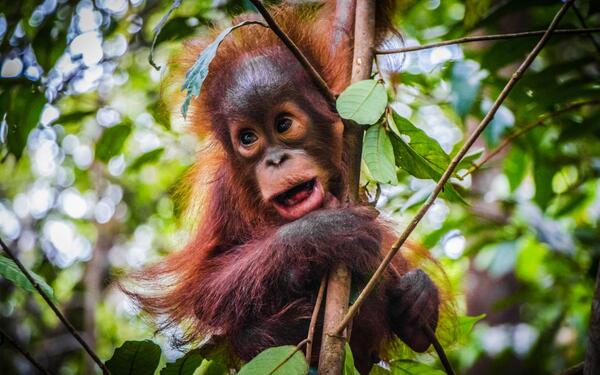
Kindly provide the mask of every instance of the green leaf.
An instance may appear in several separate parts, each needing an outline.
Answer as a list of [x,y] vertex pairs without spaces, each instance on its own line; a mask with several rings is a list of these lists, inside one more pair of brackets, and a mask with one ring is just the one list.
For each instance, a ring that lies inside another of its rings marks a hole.
[[390,364],[391,374],[396,375],[445,375],[444,371],[436,369],[428,365],[411,360],[395,360]]
[[209,66],[216,54],[219,46],[226,36],[236,29],[245,25],[255,24],[265,26],[263,23],[255,21],[243,21],[243,22],[225,29],[220,33],[212,43],[205,48],[196,61],[186,74],[183,86],[181,91],[186,91],[186,97],[181,108],[183,117],[186,118],[189,106],[190,103],[193,97],[198,97],[201,91],[202,85],[209,72]]
[[457,317],[457,333],[456,338],[461,342],[468,342],[468,338],[469,338],[475,324],[485,318],[487,314],[481,314],[476,316],[472,316],[462,315]]
[[367,131],[364,140],[363,151],[364,159],[370,173],[377,182],[398,184],[394,156],[394,150],[389,137],[382,125],[372,125]]
[[345,344],[344,353],[344,362],[343,375],[360,375],[360,373],[356,369],[354,363],[353,354],[351,349],[348,343]]
[[224,362],[218,360],[212,359],[213,360],[204,359],[198,369],[194,373],[194,375],[229,375],[230,371]]
[[346,89],[338,98],[336,102],[336,107],[341,117],[345,119],[351,120],[361,125],[370,125],[374,124],[380,119],[384,112],[387,105],[387,95],[384,87],[380,82],[373,80],[364,80],[353,84]]
[[487,12],[491,5],[491,0],[465,0],[465,9],[463,22],[466,29],[468,29],[476,25],[483,17]]
[[6,114],[6,122],[8,126],[6,137],[8,151],[18,159],[20,158],[26,145],[30,131],[38,124],[41,112],[46,101],[43,94],[33,90],[30,85],[13,85],[15,86],[5,91],[0,94],[0,122]]
[[127,341],[120,347],[116,349],[111,359],[105,363],[112,375],[153,375],[160,361],[161,355],[161,350],[159,346],[150,340],[145,340],[141,341]]
[[518,148],[512,148],[508,155],[504,158],[503,163],[503,170],[508,180],[511,192],[514,192],[520,185],[524,179],[527,173],[527,165],[528,155]]
[[[37,293],[34,287],[24,274],[23,274],[14,261],[4,256],[0,256],[0,275],[17,286],[29,292]],[[31,271],[28,271],[41,288],[50,298],[53,302],[57,303],[53,290],[42,277]]]
[[[431,138],[423,131],[415,126],[406,119],[394,113],[393,118],[388,115],[388,121],[393,121],[402,136],[392,133],[390,138],[394,152],[396,164],[408,173],[415,177],[423,179],[431,179],[438,182],[449,161],[449,156],[444,152],[439,143]],[[447,199],[454,202],[466,203],[450,183],[446,183],[442,194]]]
[[552,179],[554,175],[554,169],[539,156],[534,158],[534,165],[532,169],[535,185],[535,193],[534,200],[539,207],[543,210],[548,206],[554,195],[552,188]]
[[158,148],[151,151],[144,153],[134,160],[128,168],[128,171],[136,171],[146,164],[156,162],[160,157],[164,151],[164,148]]
[[112,157],[120,153],[123,146],[131,131],[131,128],[127,125],[121,124],[106,129],[96,144],[95,153],[96,159],[101,161],[106,162]]
[[374,365],[369,373],[369,375],[390,375],[391,373],[390,371],[378,365]]
[[[265,375],[270,373],[277,368],[273,374],[285,375],[305,375],[308,370],[308,365],[302,352],[296,350],[296,347],[289,345],[266,349],[240,369],[238,375]],[[285,361],[293,351],[296,351],[287,361]]]
[[184,355],[184,356],[171,363],[167,363],[167,365],[161,370],[160,375],[192,375],[196,370],[202,363],[204,359],[198,352],[192,350]]
[[407,119],[394,112],[393,112],[392,116],[388,116],[388,124],[393,123],[400,133],[402,138],[408,143],[413,150],[432,165],[436,169],[440,172],[444,172],[450,161],[449,157],[436,140],[428,136],[425,132],[414,125]]
[[472,167],[474,165],[475,161],[479,159],[482,155],[484,151],[483,147],[482,149],[475,150],[466,155],[462,159],[459,163],[456,169],[458,172],[462,169],[468,169]]

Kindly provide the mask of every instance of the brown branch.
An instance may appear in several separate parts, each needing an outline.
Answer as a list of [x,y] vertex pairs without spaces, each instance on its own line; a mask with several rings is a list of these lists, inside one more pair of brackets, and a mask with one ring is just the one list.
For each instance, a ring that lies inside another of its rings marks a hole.
[[[516,38],[531,37],[543,35],[546,30],[541,30],[537,31],[533,31],[513,33],[487,35],[479,36],[465,37],[434,43],[424,45],[405,47],[396,49],[382,50],[376,50],[375,53],[379,55],[402,53],[418,51],[451,45],[485,41],[491,41],[511,39]],[[592,34],[590,33],[600,32],[600,28],[584,28],[582,29],[556,29],[553,34],[562,35]]]
[[338,323],[342,320],[348,309],[350,290],[351,274],[348,268],[343,264],[337,264],[329,273],[327,287],[326,303],[324,317],[322,340],[318,366],[318,373],[322,375],[337,375],[342,373],[343,363],[342,364],[344,346],[346,341],[343,335],[333,335],[332,333]]
[[0,245],[9,258],[14,262],[51,309],[68,331],[78,342],[105,374],[111,374],[105,364],[101,361],[97,355],[83,339],[63,313],[59,309],[41,287],[31,274],[15,255],[12,252],[4,242],[0,238]]
[[430,196],[405,229],[386,256],[359,296],[335,331],[336,334],[340,334],[349,323],[365,301],[367,297],[381,279],[385,271],[400,248],[405,242],[431,207],[449,179],[450,179],[459,163],[479,136],[492,120],[495,114],[510,92],[536,57],[547,42],[563,16],[575,0],[567,0],[561,7],[555,16],[545,33],[515,72],[498,97],[489,111],[452,160],[436,185]]
[[583,374],[583,363],[579,363],[579,364],[573,366],[560,373],[560,375],[579,375]]
[[591,100],[582,102],[571,103],[562,108],[544,115],[537,120],[515,131],[502,140],[502,142],[485,156],[482,160],[472,165],[465,174],[458,178],[463,179],[468,175],[473,173],[498,154],[507,146],[517,138],[535,128],[539,126],[546,125],[547,120],[558,116],[570,111],[589,105],[598,104],[600,103],[600,99]]
[[596,276],[596,283],[591,308],[591,313],[589,325],[588,337],[585,357],[583,371],[583,375],[592,375],[600,373],[600,261],[599,264]]
[[317,87],[328,101],[335,112],[335,97],[326,82],[315,68],[309,61],[296,45],[283,31],[261,2],[258,0],[249,0],[263,17],[271,29],[280,39],[294,55],[299,62],[300,62],[311,77]]
[[[335,328],[347,313],[351,286],[351,274],[346,266],[342,264],[338,264],[330,271],[327,288],[327,293],[321,350],[319,360],[318,373],[325,375],[339,375],[342,371],[344,346],[346,339],[342,334],[342,330],[334,334]],[[357,0],[355,8],[354,37],[354,51],[351,81],[355,82],[369,78],[371,73],[373,57],[373,49],[375,37],[375,0]],[[363,129],[354,124],[345,123],[345,132],[344,136],[347,140],[350,148],[349,169],[349,199],[355,202],[359,202],[359,191],[360,169],[362,154]]]
[[432,343],[437,354],[445,370],[448,375],[455,375],[455,372],[452,367],[448,359],[442,346],[436,337],[434,332],[427,324],[423,324],[421,328],[428,338]]
[[326,274],[322,279],[320,285],[315,303],[312,314],[307,337],[306,354],[306,360],[310,367],[312,353],[312,349],[314,341],[314,335],[320,309],[322,303],[327,279]]
[[268,375],[272,375],[273,374],[279,369],[288,361],[294,356],[294,354],[298,352],[304,345],[308,343],[309,339],[305,339],[296,345],[295,349],[290,352],[275,368],[268,373]]
[[26,350],[19,345],[16,341],[0,328],[0,336],[5,340],[12,346],[30,362],[34,367],[38,369],[39,372],[46,375],[50,375],[50,372],[46,369]]

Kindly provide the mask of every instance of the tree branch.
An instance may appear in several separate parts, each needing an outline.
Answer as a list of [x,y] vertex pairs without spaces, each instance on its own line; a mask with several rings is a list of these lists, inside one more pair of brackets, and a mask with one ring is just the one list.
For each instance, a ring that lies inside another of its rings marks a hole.
[[489,111],[452,160],[436,185],[430,196],[405,229],[386,256],[342,321],[335,330],[334,334],[340,334],[349,323],[365,301],[367,297],[381,279],[385,271],[400,248],[405,242],[428,211],[442,191],[446,183],[450,178],[459,163],[479,136],[492,120],[495,114],[510,92],[536,57],[547,42],[568,8],[573,4],[574,0],[567,0],[562,6],[555,16],[545,33],[515,72],[498,97]]
[[9,258],[14,261],[20,270],[25,276],[51,309],[68,331],[78,342],[105,374],[111,374],[105,364],[101,361],[97,355],[83,339],[63,313],[59,309],[52,301],[33,277],[26,268],[7,246],[1,238],[0,241],[0,245]]
[[312,314],[307,337],[306,356],[306,360],[310,367],[312,353],[312,349],[314,341],[314,335],[320,309],[323,299],[327,278],[326,274],[322,279],[320,285],[317,297],[314,308]]
[[467,175],[471,174],[480,168],[486,163],[500,152],[517,138],[538,126],[545,125],[547,120],[558,116],[570,111],[589,105],[600,104],[600,99],[591,100],[582,102],[571,103],[560,109],[544,115],[537,120],[519,129],[505,138],[503,140],[500,144],[491,151],[480,161],[474,164],[469,168],[465,174],[459,177],[461,179],[465,178]]
[[288,361],[292,358],[294,354],[300,350],[304,345],[308,343],[309,339],[305,339],[296,345],[295,349],[290,352],[275,368],[268,373],[268,375],[272,375],[273,374],[279,369]]
[[[346,266],[338,263],[330,272],[327,288],[327,294],[321,351],[319,361],[319,374],[330,375],[337,375],[342,373],[344,344],[347,338],[343,336],[343,330],[333,333],[336,327],[346,314],[348,307],[351,283],[351,274]],[[357,0],[355,8],[354,33],[354,51],[351,82],[355,82],[369,78],[372,69],[374,38],[375,40],[375,0]],[[350,151],[348,181],[349,197],[355,203],[359,201],[359,185],[362,154],[363,129],[355,124],[345,123],[344,136],[348,141]]]
[[[380,55],[401,53],[418,51],[451,45],[469,43],[474,42],[503,40],[516,38],[531,37],[544,35],[545,30],[541,30],[537,31],[533,31],[513,33],[486,35],[480,36],[464,37],[440,42],[417,46],[403,47],[403,48],[384,50],[376,50],[376,54]],[[558,29],[554,31],[554,34],[559,35],[566,35],[589,34],[597,32],[600,32],[600,28],[584,28],[580,29]]]
[[309,74],[317,87],[328,101],[333,108],[335,113],[335,97],[326,82],[314,67],[296,45],[283,31],[261,2],[258,0],[250,0],[250,1],[264,18],[268,25],[272,30],[289,49],[303,66]]
[[592,302],[587,344],[583,370],[583,375],[592,375],[600,373],[600,263],[599,265],[596,277],[596,281],[594,294]]
[[37,368],[39,372],[46,375],[50,375],[50,372],[43,367],[40,363],[36,361],[34,357],[26,350],[19,345],[16,341],[0,328],[0,336],[5,340],[27,359],[35,368]]

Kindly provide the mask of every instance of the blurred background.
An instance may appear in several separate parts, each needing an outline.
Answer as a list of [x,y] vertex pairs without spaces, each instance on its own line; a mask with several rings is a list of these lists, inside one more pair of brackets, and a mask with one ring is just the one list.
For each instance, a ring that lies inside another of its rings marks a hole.
[[[168,72],[168,60],[186,38],[204,34],[211,25],[225,25],[234,14],[254,10],[248,1],[206,0],[185,1],[174,11],[158,37],[154,60],[163,68],[158,72],[147,63],[155,27],[172,4],[155,0],[84,0],[2,1],[0,8],[0,235],[27,267],[43,277],[52,288],[61,308],[104,361],[126,340],[152,338],[161,345],[168,360],[182,355],[170,347],[168,335],[153,336],[153,325],[135,310],[113,282],[120,276],[180,247],[188,235],[174,191],[197,156],[198,142],[187,130],[177,107],[166,108],[161,97],[161,80]],[[456,370],[465,374],[556,373],[583,360],[595,274],[600,256],[600,34],[555,35],[499,111],[477,146],[480,151],[496,148],[505,137],[545,116],[546,120],[519,137],[483,167],[455,180],[468,204],[438,200],[412,238],[424,244],[447,270],[461,315],[486,315],[473,329],[446,346]],[[379,57],[377,63],[394,99],[393,108],[436,140],[451,155],[487,111],[512,73],[540,37],[456,45]],[[558,0],[402,0],[395,21],[404,38],[389,38],[381,48],[412,46],[464,36],[545,29],[560,6]],[[0,327],[55,374],[95,373],[96,369],[41,298],[0,277]],[[383,186],[376,205],[402,228],[433,188],[434,182],[405,175],[397,186]],[[561,28],[600,27],[600,3],[580,0],[561,22]],[[4,374],[29,374],[35,370],[4,341],[0,346],[0,368]],[[588,103],[556,114],[559,109],[581,102]],[[425,354],[424,361],[433,361],[436,357]]]

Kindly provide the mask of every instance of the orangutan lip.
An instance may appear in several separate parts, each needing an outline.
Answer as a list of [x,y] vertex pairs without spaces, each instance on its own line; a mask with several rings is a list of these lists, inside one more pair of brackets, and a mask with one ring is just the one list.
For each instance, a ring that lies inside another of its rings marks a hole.
[[274,207],[283,218],[289,220],[295,220],[309,213],[322,207],[325,197],[325,192],[322,184],[316,177],[296,185],[289,189],[275,196],[272,200]]
[[293,187],[278,195],[274,197],[275,202],[283,206],[292,206],[304,200],[309,197],[313,190],[316,182],[316,177],[308,181],[303,182]]

